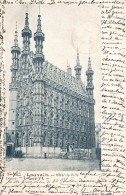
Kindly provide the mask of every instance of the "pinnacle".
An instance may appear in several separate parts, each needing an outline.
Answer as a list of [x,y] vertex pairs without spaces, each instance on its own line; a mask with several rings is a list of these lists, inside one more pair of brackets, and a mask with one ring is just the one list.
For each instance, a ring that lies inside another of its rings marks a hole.
[[91,59],[89,55],[88,62],[88,69],[92,70],[90,69],[92,69],[91,64]]
[[79,56],[79,52],[77,47],[77,56],[75,69],[79,69],[77,68],[81,69],[80,61]]
[[17,25],[17,21],[16,23],[16,27],[14,40],[14,46],[18,46],[18,38]]

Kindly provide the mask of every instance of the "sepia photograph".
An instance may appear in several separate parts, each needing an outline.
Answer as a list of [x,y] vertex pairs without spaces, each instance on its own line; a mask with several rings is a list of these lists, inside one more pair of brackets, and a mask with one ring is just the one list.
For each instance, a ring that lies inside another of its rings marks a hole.
[[64,5],[25,5],[16,4],[14,5],[5,5],[5,25],[6,29],[5,38],[5,54],[6,86],[6,109],[7,115],[6,120],[6,169],[14,171],[101,171],[101,94],[100,90],[101,82],[101,35],[100,8],[96,5],[86,5],[77,9],[75,5],[68,6]]

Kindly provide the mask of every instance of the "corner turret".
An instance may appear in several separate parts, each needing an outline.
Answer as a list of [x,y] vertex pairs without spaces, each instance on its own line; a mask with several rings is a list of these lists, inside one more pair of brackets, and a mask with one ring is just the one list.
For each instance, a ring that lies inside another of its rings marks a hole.
[[12,81],[15,81],[16,79],[16,74],[18,69],[19,63],[20,48],[18,45],[18,38],[17,29],[17,25],[16,23],[16,27],[14,40],[14,44],[11,48],[12,58],[12,63],[11,67],[12,77]]
[[43,42],[45,39],[44,33],[42,32],[41,27],[41,16],[39,13],[38,18],[37,30],[34,34],[35,46],[36,50],[35,57],[37,61],[38,61],[38,60],[43,62],[44,60],[44,56],[42,51],[43,47]]
[[88,70],[86,71],[87,79],[87,84],[86,88],[89,99],[88,107],[89,109],[89,128],[88,132],[90,132],[89,137],[89,147],[93,148],[92,149],[92,157],[96,158],[95,157],[95,122],[94,117],[95,119],[94,114],[95,116],[94,109],[95,101],[93,95],[94,86],[93,83],[93,77],[94,71],[92,70],[91,63],[91,59],[89,56],[88,61]]
[[94,71],[92,69],[91,64],[91,60],[89,56],[88,63],[88,70],[86,71],[87,79],[87,84],[86,89],[89,96],[89,97],[93,99],[93,92],[94,88],[93,83],[93,77]]

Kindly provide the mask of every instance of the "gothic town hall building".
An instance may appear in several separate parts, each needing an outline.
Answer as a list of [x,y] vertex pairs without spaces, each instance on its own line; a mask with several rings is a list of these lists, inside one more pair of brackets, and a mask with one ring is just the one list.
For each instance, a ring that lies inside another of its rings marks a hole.
[[95,147],[95,131],[94,108],[95,101],[93,95],[94,86],[93,85],[93,71],[91,65],[91,61],[90,56],[88,62],[88,68],[86,72],[87,80],[87,85],[85,86],[81,79],[81,74],[82,66],[80,65],[79,54],[77,51],[77,57],[76,64],[74,68],[75,72],[75,76],[72,76],[72,71],[69,65],[66,72],[53,65],[46,60],[43,53],[43,44],[45,37],[41,27],[41,16],[38,15],[37,29],[34,34],[34,38],[36,50],[34,54],[30,49],[30,40],[32,37],[32,33],[29,27],[29,22],[28,13],[26,13],[24,30],[22,30],[23,46],[22,52],[18,44],[17,29],[15,32],[14,45],[11,47],[12,59],[11,71],[12,75],[11,82],[9,86],[10,96],[9,105],[9,118],[8,131],[12,141],[16,147],[33,147],[38,146],[65,149],[69,146],[73,148],[91,149]]

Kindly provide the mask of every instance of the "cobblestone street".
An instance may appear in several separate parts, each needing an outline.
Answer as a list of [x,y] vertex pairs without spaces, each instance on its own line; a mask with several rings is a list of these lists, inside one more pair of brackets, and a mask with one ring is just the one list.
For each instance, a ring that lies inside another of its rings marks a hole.
[[6,169],[8,170],[17,171],[17,170],[22,171],[89,171],[100,170],[99,167],[99,161],[97,160],[92,161],[90,160],[76,160],[58,159],[26,159],[20,158],[22,159],[13,158],[11,159],[7,159],[6,165]]

